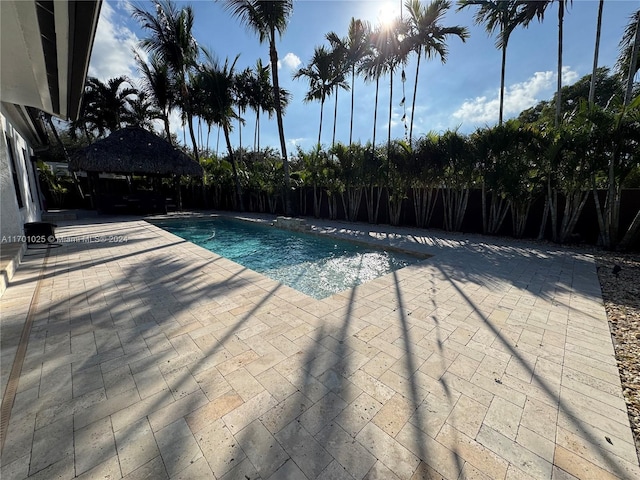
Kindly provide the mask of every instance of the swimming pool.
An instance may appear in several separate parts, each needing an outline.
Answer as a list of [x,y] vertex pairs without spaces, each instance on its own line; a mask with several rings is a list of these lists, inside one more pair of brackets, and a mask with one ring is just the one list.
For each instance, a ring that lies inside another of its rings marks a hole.
[[241,221],[223,217],[215,217],[210,219],[172,220],[155,220],[151,223],[178,236],[317,299],[321,299],[422,260],[411,255],[374,249],[346,241],[289,231],[253,222]]

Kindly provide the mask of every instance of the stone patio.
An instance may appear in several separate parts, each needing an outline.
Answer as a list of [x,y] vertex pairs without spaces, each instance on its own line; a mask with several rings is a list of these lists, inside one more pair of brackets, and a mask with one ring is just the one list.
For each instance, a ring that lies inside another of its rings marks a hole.
[[[0,302],[1,320],[3,423],[2,479],[104,478],[193,479],[579,479],[640,478],[640,469],[630,429],[594,263],[590,256],[547,245],[429,231],[309,220],[313,231],[434,255],[423,261],[320,302],[135,218],[98,218],[57,228],[60,248],[29,250]],[[109,236],[126,236],[127,242],[114,241]]]

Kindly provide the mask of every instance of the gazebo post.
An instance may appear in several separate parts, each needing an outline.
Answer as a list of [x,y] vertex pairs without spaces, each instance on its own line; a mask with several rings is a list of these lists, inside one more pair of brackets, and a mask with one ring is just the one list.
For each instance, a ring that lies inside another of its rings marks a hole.
[[174,178],[174,187],[176,190],[176,196],[177,206],[179,211],[182,211],[182,198],[180,180],[180,175],[175,173]]
[[90,196],[90,204],[92,209],[97,209],[97,198],[99,186],[99,173],[95,172],[87,172],[87,177],[89,186]]

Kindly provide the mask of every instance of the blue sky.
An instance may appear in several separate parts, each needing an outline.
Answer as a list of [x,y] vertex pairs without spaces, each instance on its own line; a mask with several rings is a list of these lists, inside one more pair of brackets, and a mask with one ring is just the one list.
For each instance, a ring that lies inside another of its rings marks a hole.
[[[464,43],[454,37],[449,42],[449,56],[446,64],[433,60],[421,62],[413,137],[429,131],[441,132],[449,128],[468,133],[477,128],[497,123],[501,52],[495,47],[495,38],[488,36],[483,27],[473,24],[474,7],[458,12],[454,5],[442,24],[467,26],[471,37]],[[287,30],[277,44],[280,61],[280,83],[294,95],[284,117],[284,128],[289,152],[297,145],[308,148],[317,142],[320,102],[306,103],[302,101],[308,86],[304,80],[292,80],[293,72],[308,62],[316,45],[325,44],[325,34],[333,30],[341,36],[346,35],[350,18],[355,17],[375,23],[399,11],[399,0],[297,0]],[[526,29],[517,29],[511,36],[507,56],[505,107],[505,118],[515,117],[524,109],[552,97],[555,90],[557,57],[557,5],[551,4],[543,23],[534,22]],[[139,76],[131,53],[139,40],[147,35],[131,17],[129,1],[109,1],[103,3],[88,74],[104,80],[124,74],[135,80]],[[258,38],[224,10],[221,3],[210,0],[199,0],[177,4],[191,4],[195,14],[194,34],[199,44],[206,47],[222,59],[239,55],[237,69],[254,66],[258,58],[268,65],[268,44],[259,44]],[[569,84],[592,71],[598,0],[574,0],[564,19],[563,83]],[[599,66],[614,66],[618,53],[618,43],[630,16],[638,7],[638,0],[605,0],[599,58]],[[373,131],[375,85],[358,80],[355,86],[354,140],[370,141]],[[389,78],[381,78],[378,111],[377,142],[386,140],[389,109]],[[339,91],[337,141],[349,142],[350,92]],[[404,137],[402,97],[402,84],[398,75],[394,82],[392,121],[392,137]],[[261,146],[279,147],[276,122],[265,117],[261,121]],[[333,125],[333,97],[325,105],[322,139],[323,145],[330,145]],[[406,65],[407,118],[409,118],[415,71],[415,56]],[[254,115],[248,111],[242,133],[244,146],[253,145]],[[176,112],[171,119],[171,128],[183,139],[183,131]],[[209,146],[215,150],[217,131],[212,130]],[[238,126],[231,135],[234,146],[238,145]],[[152,7],[150,3],[139,1],[135,5]]]

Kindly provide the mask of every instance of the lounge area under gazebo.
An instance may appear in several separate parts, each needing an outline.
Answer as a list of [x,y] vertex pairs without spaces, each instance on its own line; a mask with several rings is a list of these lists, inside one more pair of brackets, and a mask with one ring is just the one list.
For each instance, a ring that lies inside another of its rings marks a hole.
[[[163,213],[172,208],[181,208],[180,175],[202,177],[203,173],[202,167],[183,152],[173,146],[164,139],[148,131],[138,127],[126,127],[111,133],[108,137],[96,141],[78,152],[72,157],[69,167],[71,171],[86,172],[88,180],[92,206],[102,213],[130,213],[134,214]],[[123,175],[127,182],[126,191],[113,191],[105,187],[105,180],[100,174]],[[135,176],[144,177],[150,181],[151,188],[139,189],[131,179]],[[162,188],[162,178],[170,178],[172,182],[172,193],[168,195]]]

